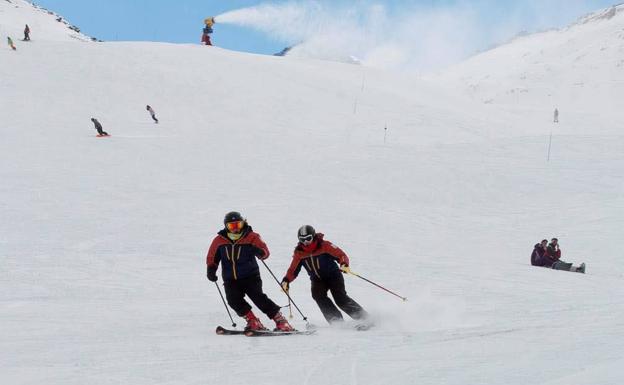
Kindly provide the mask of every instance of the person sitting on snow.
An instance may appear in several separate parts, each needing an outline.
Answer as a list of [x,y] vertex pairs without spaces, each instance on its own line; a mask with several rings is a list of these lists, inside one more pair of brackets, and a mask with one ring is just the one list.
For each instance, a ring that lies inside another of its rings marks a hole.
[[582,262],[580,266],[576,267],[571,263],[566,262],[560,260],[561,256],[561,250],[559,246],[557,238],[552,238],[551,242],[547,246],[545,251],[542,257],[536,259],[535,265],[538,266],[549,267],[553,269],[560,270],[576,272],[585,273],[585,264]]
[[534,247],[534,249],[531,255],[531,264],[534,266],[539,266],[537,261],[543,258],[547,247],[548,241],[547,239],[543,239],[540,243],[537,243]]

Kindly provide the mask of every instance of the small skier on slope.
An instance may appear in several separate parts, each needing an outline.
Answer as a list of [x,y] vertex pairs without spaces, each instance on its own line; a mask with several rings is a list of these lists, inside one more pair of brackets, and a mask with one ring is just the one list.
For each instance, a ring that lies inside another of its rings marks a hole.
[[[290,284],[295,280],[302,267],[306,269],[311,281],[311,294],[329,324],[343,321],[343,317],[336,305],[354,319],[359,320],[367,318],[368,314],[359,304],[347,295],[342,273],[350,273],[348,256],[339,248],[330,242],[324,239],[324,234],[316,232],[312,226],[305,225],[298,229],[298,243],[293,254],[293,259],[282,281],[282,288],[288,293]],[[333,296],[336,306],[327,295],[329,290]]]
[[98,136],[109,136],[109,134],[107,132],[103,131],[103,128],[101,124],[97,119],[93,118],[91,118],[92,123],[93,121],[94,126],[98,133]]
[[16,49],[16,48],[11,37],[8,37],[7,35],[7,42],[10,48],[15,51]]
[[148,106],[147,104],[146,109],[150,114],[152,118],[156,124],[159,123],[158,119],[156,117],[155,111],[153,109],[149,104]]
[[218,279],[216,273],[220,262],[222,266],[222,274],[227,302],[233,310],[247,321],[246,329],[255,330],[267,330],[251,309],[251,305],[243,298],[247,295],[258,308],[276,323],[276,329],[280,331],[290,331],[294,330],[280,311],[280,307],[271,300],[262,290],[262,282],[256,258],[264,260],[268,258],[270,254],[267,246],[261,238],[259,234],[254,232],[239,212],[230,212],[225,215],[224,222],[225,228],[218,232],[211,244],[206,257],[208,280],[214,282]]

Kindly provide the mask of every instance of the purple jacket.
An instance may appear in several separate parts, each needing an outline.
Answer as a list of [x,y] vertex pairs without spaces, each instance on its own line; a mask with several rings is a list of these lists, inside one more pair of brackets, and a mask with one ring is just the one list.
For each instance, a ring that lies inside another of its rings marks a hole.
[[545,249],[544,250],[539,243],[534,246],[534,249],[531,255],[531,264],[535,266],[540,266],[551,267],[556,261],[548,256]]

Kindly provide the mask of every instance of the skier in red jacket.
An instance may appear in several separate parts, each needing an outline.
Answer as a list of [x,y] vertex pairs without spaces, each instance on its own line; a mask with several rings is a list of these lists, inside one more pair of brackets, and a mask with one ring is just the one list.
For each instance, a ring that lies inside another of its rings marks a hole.
[[[362,307],[355,301],[347,295],[342,272],[349,273],[349,258],[342,250],[330,242],[324,239],[324,234],[316,232],[312,226],[304,225],[298,231],[298,243],[294,251],[293,259],[282,281],[282,286],[285,291],[289,290],[290,283],[295,280],[302,267],[307,271],[311,281],[311,295],[316,302],[328,323],[341,322],[343,317],[336,305],[354,319],[363,319],[368,316]],[[336,304],[326,295],[329,290]]]
[[220,231],[212,242],[206,257],[208,281],[217,282],[216,272],[220,262],[222,267],[222,274],[227,302],[233,310],[247,321],[246,329],[257,330],[267,330],[253,312],[251,306],[243,297],[247,296],[264,313],[276,322],[276,329],[280,331],[290,331],[294,330],[280,311],[280,307],[271,300],[262,290],[262,282],[256,258],[264,260],[268,258],[270,254],[267,246],[261,238],[259,234],[254,232],[239,212],[230,212],[225,215],[224,222],[225,228]]

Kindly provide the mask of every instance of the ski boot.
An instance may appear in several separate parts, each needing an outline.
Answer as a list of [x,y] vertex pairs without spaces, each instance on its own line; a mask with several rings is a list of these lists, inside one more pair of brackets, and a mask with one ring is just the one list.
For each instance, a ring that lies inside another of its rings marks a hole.
[[255,315],[251,310],[248,313],[243,316],[247,323],[245,327],[245,330],[267,330],[261,322]]
[[290,325],[286,319],[281,313],[282,312],[278,312],[273,318],[276,324],[274,331],[279,331],[286,332],[295,331],[295,329]]

